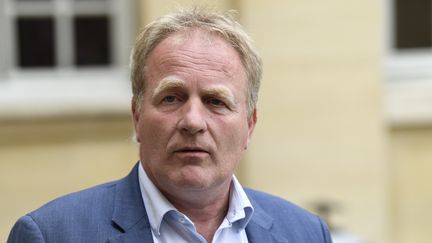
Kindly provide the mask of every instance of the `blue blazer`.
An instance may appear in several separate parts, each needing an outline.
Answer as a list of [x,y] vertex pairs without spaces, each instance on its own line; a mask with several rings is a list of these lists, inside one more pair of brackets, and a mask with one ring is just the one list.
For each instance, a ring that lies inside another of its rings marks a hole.
[[[61,197],[20,218],[13,227],[8,238],[8,243],[31,243],[35,242],[60,243],[108,242],[113,243],[128,242],[153,243],[151,229],[140,191],[138,177],[138,166],[136,165],[128,176],[120,180],[98,186]],[[254,208],[254,214],[246,228],[249,243],[330,243],[331,239],[326,225],[320,218],[280,198],[245,188],[245,190]]]

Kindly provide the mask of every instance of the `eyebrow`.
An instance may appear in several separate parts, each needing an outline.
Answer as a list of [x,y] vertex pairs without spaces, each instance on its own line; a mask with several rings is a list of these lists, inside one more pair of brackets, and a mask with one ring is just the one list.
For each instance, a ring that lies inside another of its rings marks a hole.
[[[232,106],[236,104],[237,103],[234,95],[231,91],[231,90],[224,86],[219,85],[215,85],[210,87],[209,87],[204,90],[204,94],[207,96],[216,96],[224,99]],[[152,97],[153,98],[157,97],[158,95],[167,90],[179,88],[183,88],[187,85],[186,84],[185,82],[181,80],[171,79],[165,79],[161,81],[160,82],[153,92]]]
[[180,80],[170,79],[163,79],[154,90],[152,95],[152,99],[153,98],[157,97],[160,93],[164,92],[164,91],[176,88],[182,88],[186,86],[185,82]]

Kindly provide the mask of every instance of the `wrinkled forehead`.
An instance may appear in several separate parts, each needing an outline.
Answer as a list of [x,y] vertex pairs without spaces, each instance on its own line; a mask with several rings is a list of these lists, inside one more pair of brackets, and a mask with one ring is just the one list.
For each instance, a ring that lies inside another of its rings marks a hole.
[[245,76],[245,69],[239,53],[229,41],[224,38],[220,34],[197,28],[192,28],[186,30],[173,33],[158,43],[149,55],[145,63],[146,73],[151,70],[147,68],[157,69],[171,62],[178,61],[179,63],[191,61],[196,61],[196,66],[204,65],[213,62],[214,66],[209,69],[218,69],[223,72],[228,76],[238,75],[239,71],[241,76]]

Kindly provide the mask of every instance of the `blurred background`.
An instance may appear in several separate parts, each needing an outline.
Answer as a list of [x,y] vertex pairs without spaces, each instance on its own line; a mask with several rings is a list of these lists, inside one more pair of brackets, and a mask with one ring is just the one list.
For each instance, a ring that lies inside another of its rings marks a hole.
[[432,241],[432,129],[432,5],[430,0],[369,0],[357,1],[335,0],[321,1],[299,0],[210,0],[204,1],[166,0],[0,0],[0,241],[4,242],[14,222],[22,215],[61,195],[125,176],[138,159],[137,146],[132,141],[128,71],[128,57],[136,32],[151,20],[178,7],[195,3],[211,5],[220,10],[236,9],[238,18],[255,40],[264,60],[264,74],[258,107],[259,120],[251,146],[237,173],[244,185],[276,194],[322,215],[332,226],[335,242],[404,243],[428,243]]

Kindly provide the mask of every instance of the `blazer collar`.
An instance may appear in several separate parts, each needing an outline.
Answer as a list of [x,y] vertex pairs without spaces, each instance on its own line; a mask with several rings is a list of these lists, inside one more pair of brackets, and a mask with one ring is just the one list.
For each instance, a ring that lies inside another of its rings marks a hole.
[[252,217],[246,228],[246,232],[248,239],[249,243],[259,243],[263,242],[270,243],[289,243],[289,241],[280,235],[273,231],[272,226],[273,228],[274,221],[273,217],[266,213],[263,209],[254,199],[249,193],[248,195],[254,208],[254,212]]
[[147,215],[139,187],[138,174],[138,162],[127,177],[119,181],[116,187],[114,202],[114,210],[112,220],[117,227],[120,228],[123,233],[110,238],[108,242],[153,242],[151,230]]

